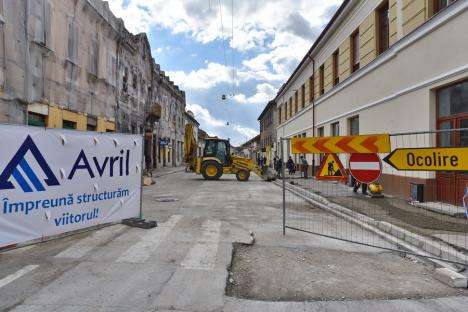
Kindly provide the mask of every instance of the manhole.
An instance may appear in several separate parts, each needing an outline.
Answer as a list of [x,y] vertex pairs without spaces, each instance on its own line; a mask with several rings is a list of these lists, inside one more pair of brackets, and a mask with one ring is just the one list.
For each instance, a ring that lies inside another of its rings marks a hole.
[[165,195],[153,195],[152,197],[158,202],[173,202],[178,201],[178,199],[174,197]]

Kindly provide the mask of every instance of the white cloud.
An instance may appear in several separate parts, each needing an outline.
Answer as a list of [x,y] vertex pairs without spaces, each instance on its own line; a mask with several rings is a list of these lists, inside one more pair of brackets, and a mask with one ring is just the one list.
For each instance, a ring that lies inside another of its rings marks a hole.
[[168,71],[167,74],[176,84],[180,86],[184,89],[209,89],[219,84],[232,81],[232,76],[230,73],[230,69],[221,64],[209,62],[206,67],[198,70],[194,70],[188,73],[181,71]]
[[[198,122],[200,122],[202,128],[210,134],[221,137],[222,130],[226,130],[227,125],[228,127],[228,122],[216,118],[212,116],[209,110],[197,104],[187,104],[186,109],[192,111],[194,115]],[[259,132],[255,129],[234,123],[229,123],[230,128],[232,128],[242,139],[246,138],[250,138],[256,136]],[[240,140],[236,140],[232,143],[239,144]]]
[[248,127],[243,127],[235,124],[234,126],[233,124],[233,129],[243,136],[244,137],[245,137],[248,139],[252,138],[259,134],[260,133],[256,130]]
[[214,118],[207,109],[197,104],[186,104],[186,109],[191,111],[194,113],[195,117],[200,123],[208,128],[214,128],[221,127],[226,125],[226,122],[218,119]]
[[163,49],[159,47],[160,48],[153,49],[151,52],[153,55],[162,53]]
[[276,96],[277,89],[275,88],[271,85],[267,83],[261,83],[263,84],[258,84],[256,87],[256,94],[252,96],[248,97],[247,97],[243,94],[238,94],[233,97],[237,102],[244,104],[265,104]]

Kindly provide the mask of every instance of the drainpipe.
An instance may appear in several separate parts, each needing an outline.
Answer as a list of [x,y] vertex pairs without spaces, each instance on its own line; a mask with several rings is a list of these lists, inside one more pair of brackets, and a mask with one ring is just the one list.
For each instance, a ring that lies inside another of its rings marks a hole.
[[115,99],[116,103],[115,112],[115,131],[117,134],[120,130],[119,123],[119,101],[120,95],[119,97],[120,91],[119,85],[120,65],[120,61],[121,41],[122,41],[121,36],[121,24],[119,23],[117,46],[116,60],[116,64],[115,83]]
[[[312,130],[312,137],[315,137],[315,96],[311,95],[313,100],[312,101],[312,115],[313,113],[312,120],[313,125]],[[313,74],[312,75],[313,79],[312,83],[315,84],[315,61],[309,54],[308,56],[312,63]],[[315,176],[315,155],[313,155],[312,160],[312,175]],[[315,88],[316,87],[312,88],[314,91],[315,93]]]
[[29,1],[25,1],[25,13],[24,17],[25,37],[25,55],[24,53],[25,58],[24,62],[25,66],[24,69],[25,73],[24,78],[24,98],[26,103],[25,120],[26,126],[28,123],[28,109],[30,100],[29,91],[30,93],[29,86],[30,79],[29,64],[30,57],[29,36],[28,32],[29,24]]

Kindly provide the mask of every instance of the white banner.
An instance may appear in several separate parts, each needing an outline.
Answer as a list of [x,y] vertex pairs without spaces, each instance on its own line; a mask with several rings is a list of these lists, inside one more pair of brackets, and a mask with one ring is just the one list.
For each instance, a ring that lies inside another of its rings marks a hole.
[[56,129],[48,129],[15,125],[0,125],[0,247],[52,235],[138,216],[140,207],[141,166],[143,137],[138,135],[113,134]]

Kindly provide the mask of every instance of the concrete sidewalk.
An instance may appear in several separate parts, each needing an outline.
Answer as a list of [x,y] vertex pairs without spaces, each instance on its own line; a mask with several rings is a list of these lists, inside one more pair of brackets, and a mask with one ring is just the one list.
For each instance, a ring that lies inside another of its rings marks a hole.
[[178,167],[166,166],[168,167],[164,167],[156,168],[151,170],[153,177],[159,177],[175,173],[185,171],[186,166],[176,166]]

